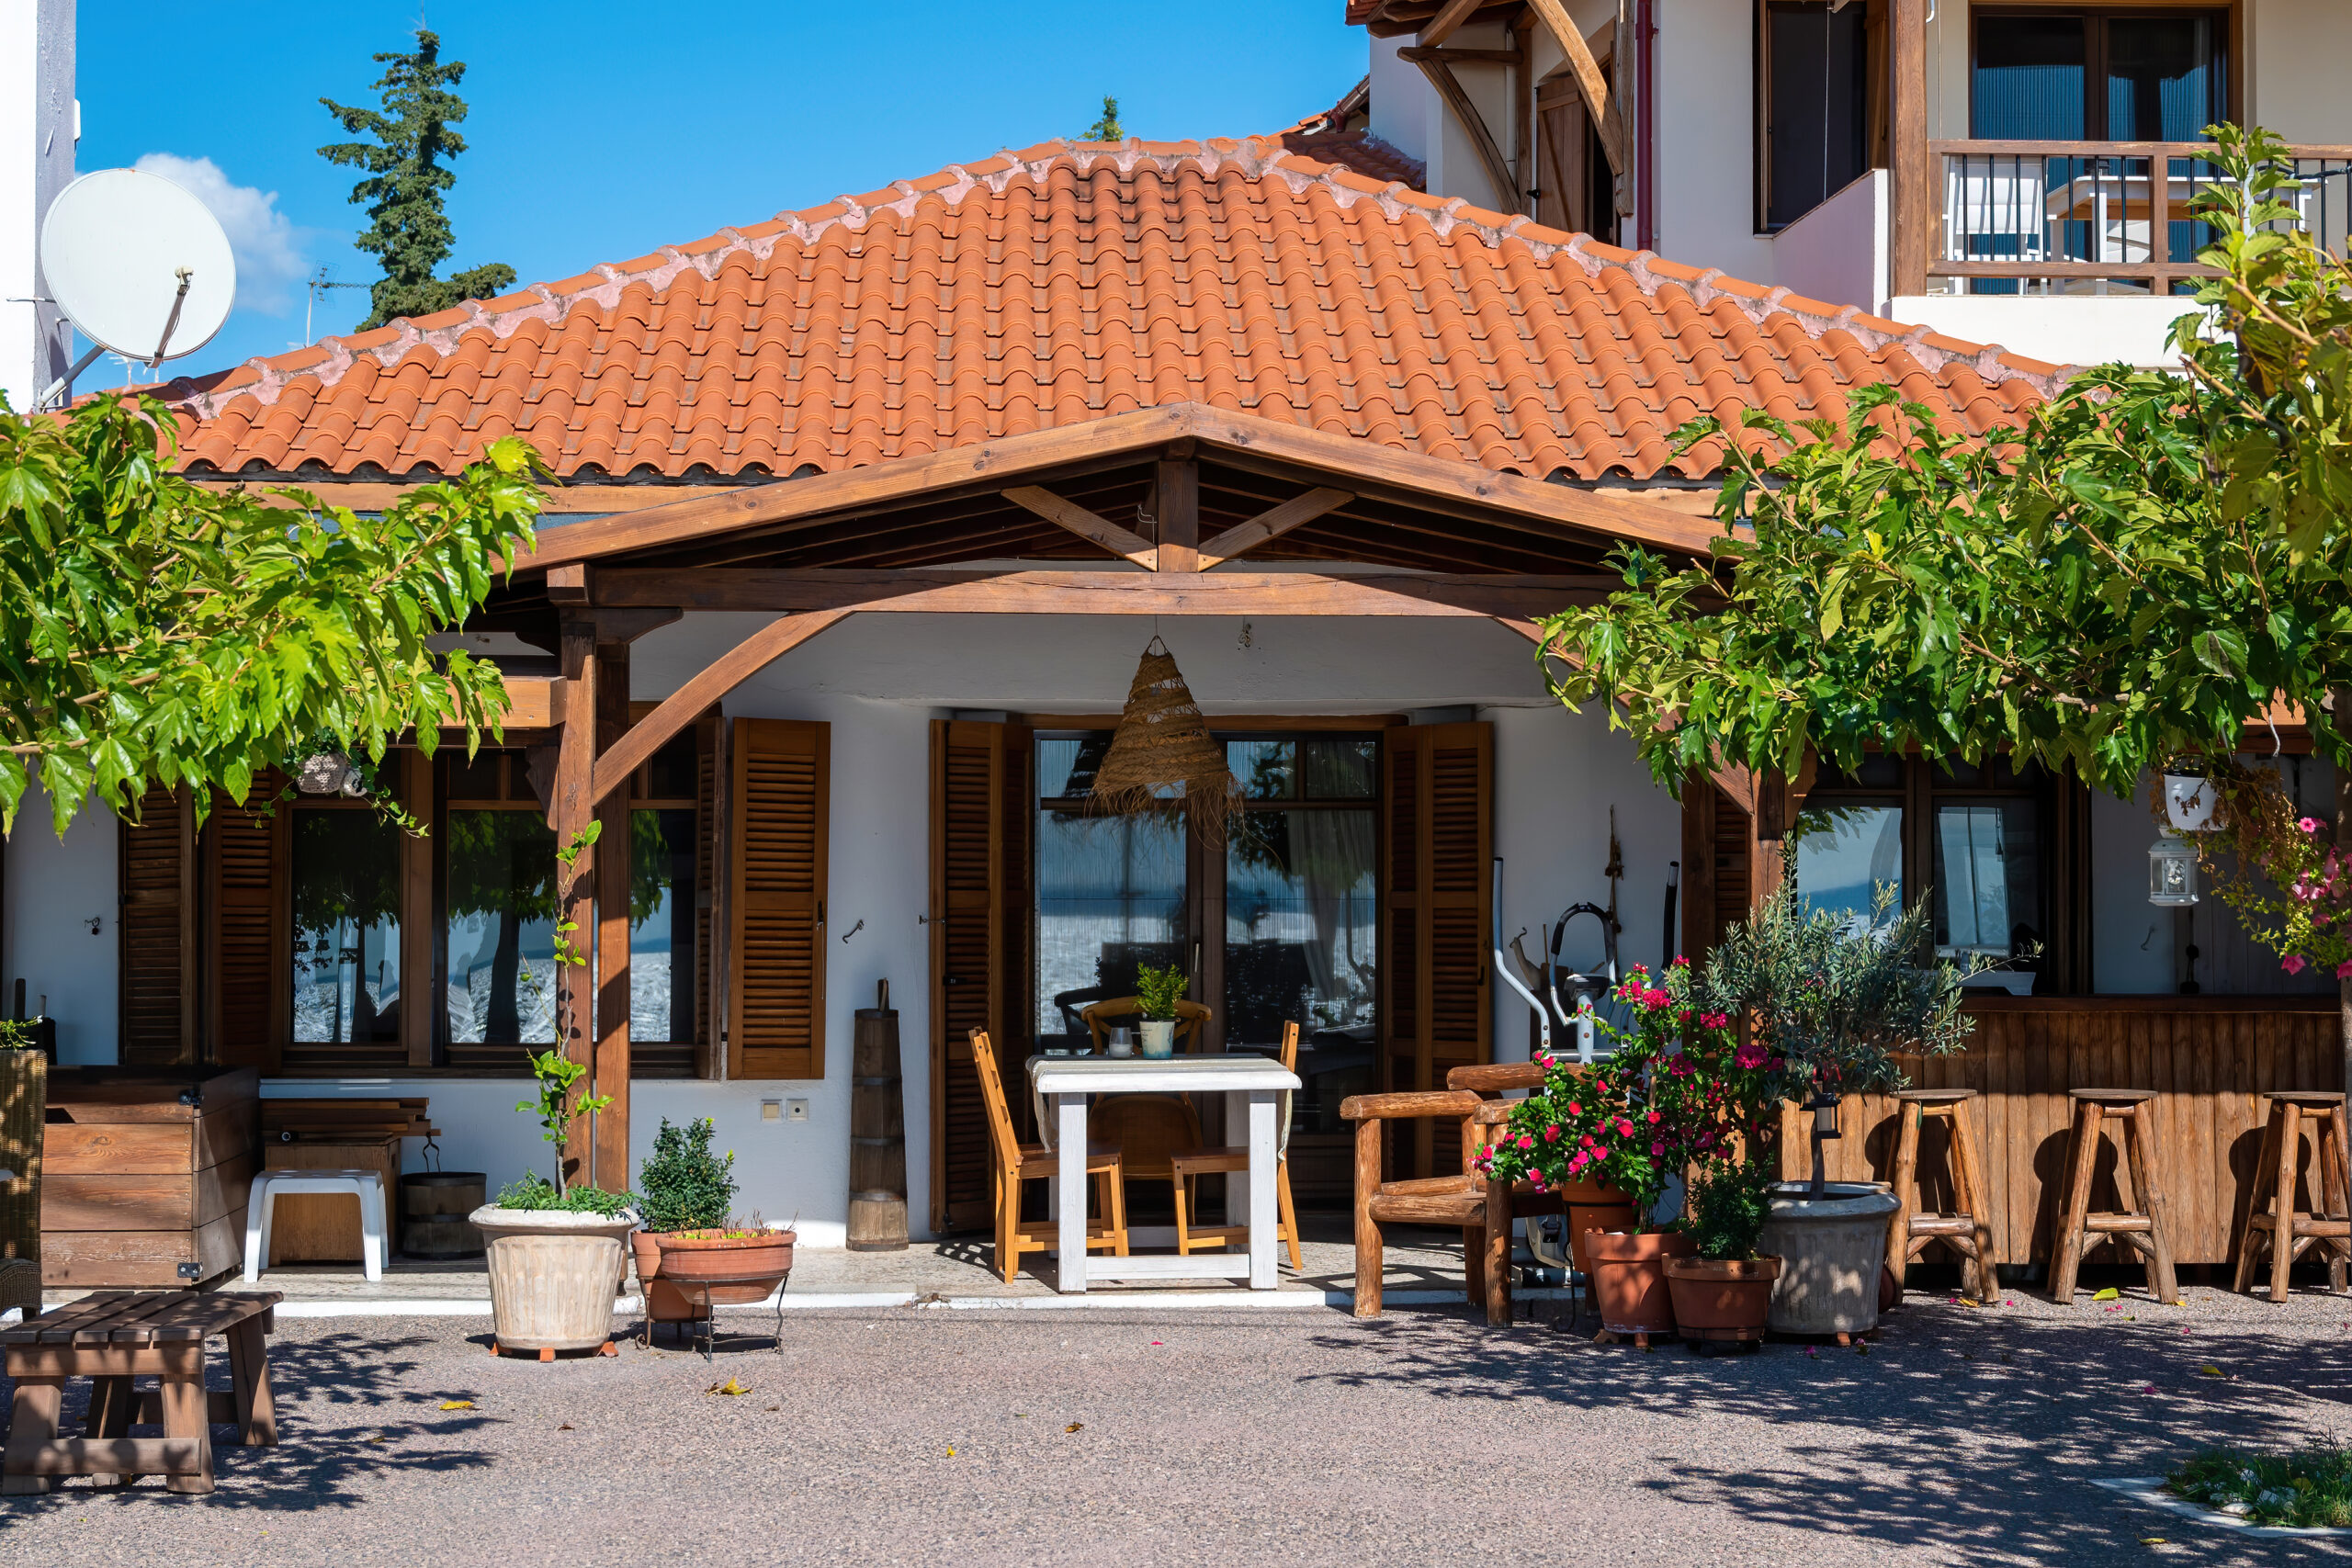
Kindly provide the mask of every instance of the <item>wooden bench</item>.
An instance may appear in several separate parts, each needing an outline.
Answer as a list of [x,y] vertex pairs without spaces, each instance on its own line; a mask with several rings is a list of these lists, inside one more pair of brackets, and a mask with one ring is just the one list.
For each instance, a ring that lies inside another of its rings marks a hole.
[[[277,1434],[264,1338],[272,1330],[279,1292],[99,1292],[0,1334],[7,1372],[16,1384],[10,1432],[0,1458],[0,1495],[47,1493],[56,1476],[90,1474],[103,1486],[126,1485],[136,1475],[161,1473],[175,1493],[203,1494],[214,1490],[210,1422],[233,1423],[243,1446],[275,1446]],[[64,1382],[76,1375],[94,1379],[85,1437],[62,1439],[58,1433]],[[227,1339],[234,1390],[208,1395],[204,1384],[205,1342],[218,1337]],[[135,1395],[132,1379],[151,1375],[161,1379],[159,1391]],[[162,1438],[132,1438],[130,1426],[160,1421]]]

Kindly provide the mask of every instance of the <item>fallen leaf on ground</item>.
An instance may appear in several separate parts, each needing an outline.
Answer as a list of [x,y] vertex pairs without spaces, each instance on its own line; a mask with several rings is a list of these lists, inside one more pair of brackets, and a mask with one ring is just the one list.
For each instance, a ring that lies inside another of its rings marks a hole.
[[1982,1303],[1978,1299],[1962,1296],[1958,1299],[1959,1304],[1969,1307],[1979,1307]]
[[474,1401],[467,1400],[444,1400],[438,1407],[443,1411],[452,1411],[475,1408]]
[[773,1413],[780,1411],[780,1404],[773,1404],[765,1408],[768,1413]]
[[1065,1427],[1066,1433],[1076,1433],[1083,1429],[1083,1423],[1074,1421]]
[[2208,1363],[2200,1366],[2198,1370],[2201,1374],[2215,1377],[2223,1377],[2227,1375],[2216,1365]]
[[945,1450],[945,1457],[956,1457],[956,1449],[950,1447]]
[[2107,1302],[2120,1299],[2120,1289],[2113,1287],[2107,1287],[2097,1292],[2092,1298],[2095,1302]]
[[723,1382],[715,1382],[707,1390],[707,1393],[731,1397],[742,1395],[752,1392],[749,1386],[741,1384],[736,1378],[731,1376]]
[[558,1430],[562,1431],[569,1431],[576,1429],[571,1424],[564,1423],[559,1426]]
[[1159,1347],[1162,1346],[1164,1342],[1160,1341],[1153,1341],[1149,1343],[1154,1347]]
[[2148,1394],[2155,1394],[2158,1391],[2154,1384],[2147,1384],[2143,1386],[2142,1393]]
[[2146,1545],[2158,1545],[2168,1544],[2166,1538],[2157,1537],[2141,1538],[2140,1544]]

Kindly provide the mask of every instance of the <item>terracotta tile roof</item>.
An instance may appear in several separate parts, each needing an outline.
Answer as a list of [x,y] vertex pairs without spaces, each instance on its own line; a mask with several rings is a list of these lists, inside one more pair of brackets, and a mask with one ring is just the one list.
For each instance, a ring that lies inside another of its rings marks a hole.
[[454,470],[497,436],[523,434],[566,476],[729,477],[832,471],[1184,400],[1540,479],[1706,475],[1712,453],[1670,454],[1669,434],[1690,417],[1761,407],[1793,420],[1839,412],[1849,388],[1892,379],[1958,433],[2004,426],[2055,385],[2052,368],[1841,309],[1412,191],[1255,141],[1198,143],[1043,144],[436,314],[249,363],[165,391],[189,419],[181,462],[198,471],[398,478]]

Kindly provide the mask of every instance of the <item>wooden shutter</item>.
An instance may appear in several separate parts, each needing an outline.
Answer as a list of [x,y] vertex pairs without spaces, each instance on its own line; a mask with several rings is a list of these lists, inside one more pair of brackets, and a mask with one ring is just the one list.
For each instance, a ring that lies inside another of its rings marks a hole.
[[1748,917],[1753,888],[1754,826],[1750,813],[1702,772],[1694,772],[1686,781],[1683,795],[1682,857],[1684,874],[1680,908],[1682,951],[1694,965],[1702,964],[1724,930]]
[[1536,220],[1545,226],[1574,231],[1591,229],[1587,145],[1591,134],[1589,118],[1573,77],[1566,68],[1538,85],[1536,102],[1537,160],[1536,166]]
[[984,1227],[992,1222],[989,1127],[969,1044],[970,1030],[984,1029],[993,1047],[1017,1128],[1029,1119],[1025,1075],[1020,1071],[1035,1038],[1031,897],[1035,803],[1031,774],[1031,730],[994,721],[935,721],[933,728],[931,868],[932,995],[932,1224],[937,1234]]
[[729,1077],[741,1078],[821,1078],[824,1073],[825,909],[828,869],[830,727],[822,723],[740,719],[733,737],[730,918]]
[[[281,781],[272,773],[255,780],[244,807],[216,795],[205,836],[207,898],[213,948],[214,982],[209,988],[206,1032],[211,1060],[224,1066],[254,1066],[267,1074],[279,1070],[292,1025],[291,918],[288,874],[291,807],[281,801],[266,816],[261,808],[274,801]],[[380,1071],[390,1065],[378,1047],[328,1046],[324,1053],[367,1051],[364,1065]]]
[[[1489,1061],[1492,1054],[1490,988],[1493,734],[1487,723],[1462,723],[1392,729],[1385,738],[1386,783],[1381,875],[1385,937],[1381,970],[1387,1088],[1397,1091],[1442,1089],[1452,1067]],[[1458,1129],[1422,1122],[1396,1123],[1400,1143],[1392,1152],[1393,1168],[1426,1176],[1459,1168]]]
[[151,785],[140,801],[139,820],[121,824],[120,858],[119,1061],[127,1066],[191,1064],[197,1060],[198,1005],[196,906],[196,831],[191,795]]

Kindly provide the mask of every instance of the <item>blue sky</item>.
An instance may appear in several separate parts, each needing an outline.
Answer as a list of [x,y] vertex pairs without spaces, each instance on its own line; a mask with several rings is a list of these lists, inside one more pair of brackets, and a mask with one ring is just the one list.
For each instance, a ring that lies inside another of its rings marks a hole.
[[[77,77],[84,121],[76,164],[83,172],[141,163],[192,186],[221,215],[240,254],[239,306],[212,344],[168,368],[198,375],[303,341],[303,278],[325,263],[339,282],[371,283],[375,259],[350,248],[362,214],[346,201],[355,173],[328,166],[314,149],[342,136],[317,99],[373,104],[374,52],[401,48],[420,20],[442,34],[444,58],[467,62],[468,142],[449,207],[458,243],[448,267],[507,261],[525,282],[551,278],[937,169],[1084,129],[1115,93],[1129,133],[1165,140],[1273,130],[1331,103],[1363,73],[1366,35],[1341,24],[1342,0],[1192,0],[1180,4],[1103,3],[693,6],[469,1],[445,8],[347,0],[203,6],[80,0]],[[367,313],[364,289],[324,295],[313,335],[347,330]],[[79,388],[120,383],[120,367],[101,359]]]

